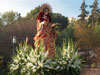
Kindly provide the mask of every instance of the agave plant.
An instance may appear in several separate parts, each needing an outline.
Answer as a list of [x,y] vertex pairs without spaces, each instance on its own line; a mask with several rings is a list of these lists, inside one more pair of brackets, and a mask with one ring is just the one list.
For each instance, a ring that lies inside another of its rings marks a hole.
[[12,58],[12,63],[11,61],[9,67],[10,73],[8,74],[13,75],[54,75],[58,73],[59,74],[68,75],[72,74],[70,75],[79,75],[80,70],[81,72],[82,64],[81,66],[82,60],[80,58],[80,56],[79,56],[77,51],[72,41],[70,41],[68,42],[68,46],[64,45],[66,44],[64,42],[63,48],[60,53],[60,57],[59,58],[59,54],[56,53],[56,54],[55,58],[49,58],[48,51],[45,51],[44,46],[42,40],[39,48],[37,45],[35,49],[31,48],[33,47],[27,44],[27,40],[23,45],[20,43],[18,48],[16,48],[17,54],[15,54]]
[[12,58],[12,62],[10,64],[10,73],[8,74],[13,75],[41,75],[39,74],[44,75],[45,73],[43,72],[47,72],[48,75],[50,73],[49,70],[56,70],[54,67],[55,63],[56,64],[54,60],[49,58],[48,57],[48,51],[45,52],[45,48],[44,50],[42,42],[39,48],[37,46],[34,50],[32,47],[33,46],[27,45],[27,41],[22,45],[20,42],[19,47],[20,48],[16,48],[17,54],[15,54]]
[[[65,74],[66,75],[67,74],[67,75],[80,75],[80,72],[81,72],[83,65],[82,65],[82,62],[83,60],[80,58],[80,55],[78,54],[78,50],[75,45],[74,45],[72,40],[68,40],[68,43],[66,47],[66,42],[63,42],[63,49],[60,50],[60,54],[58,55],[56,54],[57,57],[56,58],[57,58],[57,62],[59,62],[59,64],[61,66],[59,70],[63,74]],[[59,56],[59,55],[61,55]],[[60,58],[59,57],[60,57]]]

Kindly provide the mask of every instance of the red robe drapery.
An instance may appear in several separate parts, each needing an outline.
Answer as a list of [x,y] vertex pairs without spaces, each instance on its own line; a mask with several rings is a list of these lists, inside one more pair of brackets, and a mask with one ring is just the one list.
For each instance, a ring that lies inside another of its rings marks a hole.
[[[57,37],[57,33],[55,31],[51,26],[50,21],[51,23],[51,19],[49,15],[48,14],[46,19],[43,18],[44,14],[41,12],[40,12],[38,17],[37,18],[37,33],[33,39],[35,40],[35,45],[38,45],[39,48],[40,44],[40,39],[44,40],[43,41],[43,43],[45,47],[45,51],[49,50],[48,53],[49,51],[49,56],[54,57],[55,55],[55,48],[54,41]],[[47,24],[43,24],[43,28],[42,26],[41,25],[40,23],[44,21],[46,21],[46,20],[50,22]],[[42,28],[40,31],[38,30],[42,27]],[[40,22],[38,22],[39,19]]]

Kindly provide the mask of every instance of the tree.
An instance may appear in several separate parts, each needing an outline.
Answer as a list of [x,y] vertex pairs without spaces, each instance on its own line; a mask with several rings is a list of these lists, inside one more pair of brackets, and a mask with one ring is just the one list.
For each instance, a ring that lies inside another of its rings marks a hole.
[[28,14],[27,12],[26,18],[31,19],[33,18],[36,19],[38,15],[40,10],[40,6],[37,7],[29,12]]
[[[50,16],[51,14],[52,21],[56,23],[60,23],[61,25],[61,26],[60,30],[64,29],[64,27],[65,29],[68,24],[68,18],[67,17],[60,15],[62,14],[56,13],[51,13]],[[35,18],[36,19],[38,15],[40,10],[40,6],[37,7],[29,12],[26,16],[27,19],[30,19]]]
[[83,0],[83,2],[81,6],[81,10],[80,8],[81,12],[81,14],[77,17],[80,17],[79,21],[84,22],[86,17],[87,17],[89,13],[90,12],[86,11],[87,6],[85,2],[85,0]]
[[66,28],[68,24],[68,18],[64,16],[60,15],[62,14],[56,13],[52,13],[51,16],[52,21],[55,23],[59,23],[61,25],[60,30],[60,31]]
[[6,12],[1,15],[1,21],[3,25],[4,26],[12,23],[20,19],[21,17],[20,13],[11,11],[7,12]]
[[91,14],[88,20],[89,20],[89,24],[94,25],[95,25],[96,21],[98,21],[99,9],[98,5],[98,1],[96,0],[94,0],[93,5],[90,5],[90,8],[92,8]]

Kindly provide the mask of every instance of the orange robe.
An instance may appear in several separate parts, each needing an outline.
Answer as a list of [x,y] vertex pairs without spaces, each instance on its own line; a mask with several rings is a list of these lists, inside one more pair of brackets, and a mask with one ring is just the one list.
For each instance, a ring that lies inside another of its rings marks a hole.
[[[50,22],[47,24],[43,24],[43,26],[42,26],[41,26],[41,22],[43,22],[45,19],[43,19],[41,20],[42,16],[43,18],[43,13],[40,13],[37,19],[37,33],[33,39],[35,40],[35,45],[38,45],[39,48],[40,44],[40,39],[44,40],[43,41],[43,43],[45,47],[45,51],[49,50],[48,53],[49,51],[49,56],[52,57],[56,56],[55,55],[55,46],[54,42],[55,44],[55,39],[57,38],[57,34],[53,28],[52,28],[50,23],[51,21],[50,17],[48,16],[46,19],[47,20]],[[42,28],[39,32],[39,30],[41,27],[43,27]],[[38,22],[39,20],[40,22]]]

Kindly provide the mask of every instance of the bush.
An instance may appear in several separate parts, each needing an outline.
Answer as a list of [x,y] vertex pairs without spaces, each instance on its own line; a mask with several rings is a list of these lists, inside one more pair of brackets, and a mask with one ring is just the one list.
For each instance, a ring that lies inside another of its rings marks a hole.
[[87,27],[89,26],[86,24],[82,24],[79,23],[75,24],[75,34],[74,32],[76,39],[77,37],[76,43],[78,47],[83,48],[95,48],[100,46],[100,25],[97,24],[91,27]]
[[58,33],[56,41],[56,46],[62,48],[63,44],[63,40],[67,41],[65,42],[68,43],[68,38],[75,40],[74,33],[74,23],[72,23],[68,25],[63,31]]
[[63,49],[62,51],[61,49],[59,54],[57,53],[56,52],[55,58],[50,58],[48,55],[48,50],[46,53],[43,47],[43,43],[41,43],[39,49],[37,46],[34,50],[31,46],[27,45],[27,41],[22,45],[23,44],[19,44],[19,48],[15,49],[17,50],[17,54],[15,54],[12,58],[12,62],[10,62],[9,67],[9,72],[10,70],[9,74],[12,75],[51,75],[60,74],[67,75],[65,74],[70,75],[80,75],[80,72],[82,68],[82,60],[80,59],[80,55],[78,55],[78,53],[74,45],[73,46],[73,42],[71,41],[68,42],[68,46],[64,45],[66,44],[64,42]]
[[10,25],[6,25],[6,26],[0,28],[0,55],[4,57],[5,62],[7,62],[11,59],[10,58],[13,54],[13,49],[12,40],[13,36],[16,36],[16,41],[17,41],[16,45],[18,45],[18,43],[24,41],[27,36],[29,39],[29,44],[32,44],[33,46],[33,41],[34,43],[33,38],[34,37],[37,31],[36,28],[36,23],[35,19],[29,20],[25,19],[21,19],[21,20],[15,22]]

